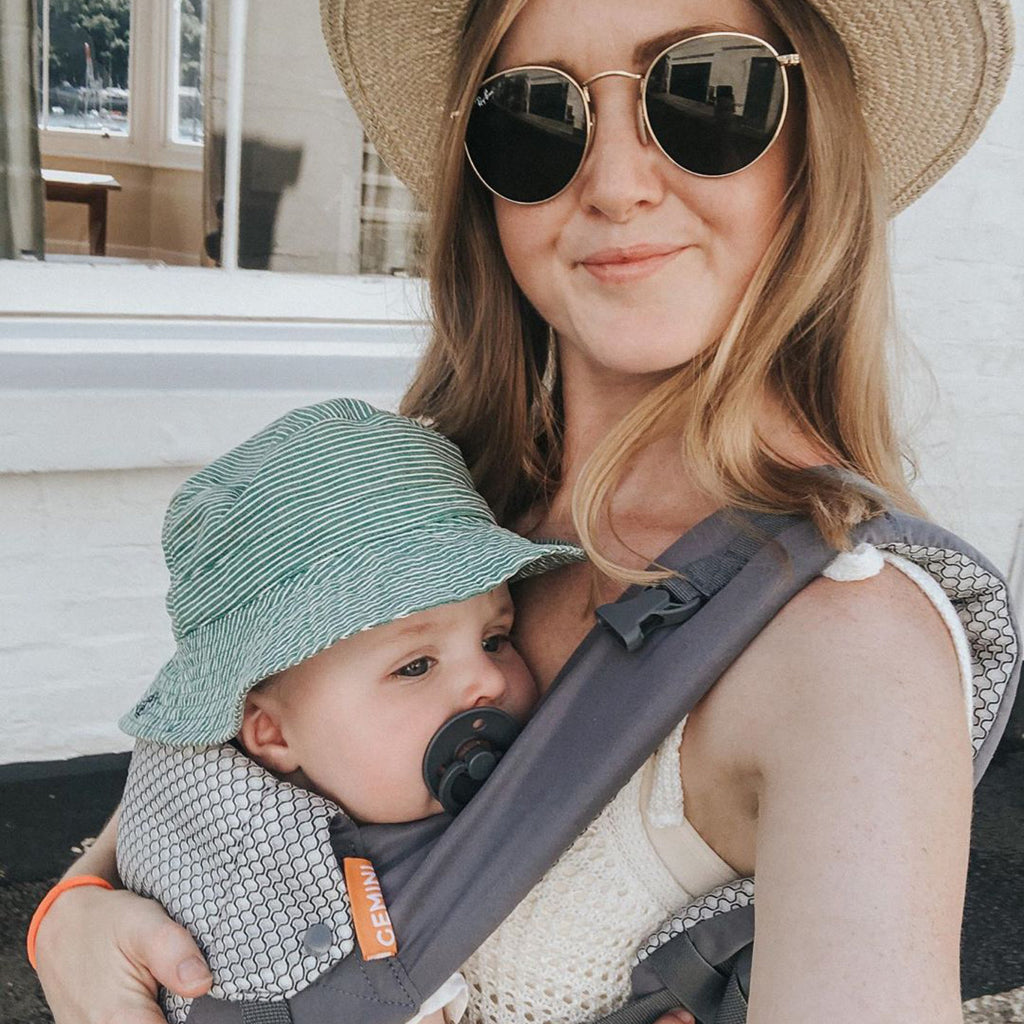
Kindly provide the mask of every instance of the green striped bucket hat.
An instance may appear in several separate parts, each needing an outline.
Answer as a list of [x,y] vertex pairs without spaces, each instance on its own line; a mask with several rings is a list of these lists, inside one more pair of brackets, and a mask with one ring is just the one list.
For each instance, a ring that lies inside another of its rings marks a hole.
[[224,743],[239,731],[246,692],[257,682],[307,659],[345,637],[413,613],[480,595],[503,583],[584,559],[583,551],[570,543],[535,543],[498,526],[484,499],[476,492],[458,448],[431,428],[356,400],[340,398],[293,410],[190,478],[173,496],[164,522],[163,545],[171,580],[167,601],[177,648],[145,694],[119,722],[130,735],[172,744]]

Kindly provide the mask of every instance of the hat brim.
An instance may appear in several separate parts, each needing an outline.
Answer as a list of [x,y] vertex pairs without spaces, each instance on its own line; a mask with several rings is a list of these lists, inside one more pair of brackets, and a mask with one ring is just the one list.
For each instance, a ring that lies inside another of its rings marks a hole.
[[[895,0],[866,4],[861,0],[808,0],[837,31],[849,56],[868,129],[882,164],[892,214],[900,211],[936,182],[967,150],[977,138],[1004,91],[1010,73],[1013,47],[1013,23],[1008,0]],[[423,205],[430,205],[434,161],[447,112],[445,106],[469,0],[423,3],[418,0],[321,0],[322,25],[329,52],[346,92],[383,160],[409,187]]]
[[403,536],[400,543],[362,548],[355,560],[326,558],[294,578],[265,589],[254,600],[186,634],[142,699],[120,719],[120,727],[131,735],[177,745],[222,743],[238,734],[246,694],[257,682],[305,660],[348,636],[421,611],[472,598],[505,583],[586,559],[582,549],[559,542],[538,543],[479,520],[454,520],[440,528],[423,529]]

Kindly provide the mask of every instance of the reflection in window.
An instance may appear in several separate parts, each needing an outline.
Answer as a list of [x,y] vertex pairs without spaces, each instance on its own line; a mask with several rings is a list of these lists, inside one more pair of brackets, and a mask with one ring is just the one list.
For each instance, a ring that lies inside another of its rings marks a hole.
[[106,135],[127,135],[129,131],[129,68],[132,0],[38,0],[37,13],[39,31],[38,59],[40,90],[39,124],[42,129],[64,128]]
[[385,165],[369,140],[364,140],[361,207],[360,212],[360,274],[414,275],[420,272],[425,214],[417,209],[411,193]]
[[171,66],[177,69],[176,77],[177,87],[172,91],[171,142],[202,144],[204,138],[203,107],[204,28],[205,24],[204,0],[175,0],[173,35],[174,54]]

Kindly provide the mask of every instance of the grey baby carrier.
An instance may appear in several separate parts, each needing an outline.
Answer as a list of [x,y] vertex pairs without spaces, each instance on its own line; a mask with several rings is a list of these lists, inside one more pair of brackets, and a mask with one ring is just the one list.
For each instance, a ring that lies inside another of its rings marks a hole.
[[[232,747],[175,749],[139,742],[132,766],[119,828],[119,866],[126,885],[157,897],[198,937],[216,978],[211,995],[191,1002],[165,994],[164,1009],[174,1022],[266,1024],[403,1024],[504,919],[786,602],[821,573],[835,555],[809,521],[789,515],[757,515],[726,510],[699,523],[657,560],[680,575],[658,586],[632,589],[597,613],[600,621],[575,651],[535,714],[477,797],[454,820],[444,815],[409,824],[357,826],[329,801],[275,781]],[[695,900],[638,947],[632,976],[633,999],[603,1024],[647,1024],[671,1006],[685,1005],[704,1024],[740,1024],[745,1020],[754,924],[754,879],[742,879]],[[859,525],[852,538],[897,553],[924,568],[944,588],[972,645],[974,776],[980,780],[1006,723],[1020,670],[1019,645],[1003,580],[986,559],[963,541],[931,523],[891,511]],[[339,862],[344,857],[366,857],[376,869],[398,941],[397,956],[365,960],[357,943]]]

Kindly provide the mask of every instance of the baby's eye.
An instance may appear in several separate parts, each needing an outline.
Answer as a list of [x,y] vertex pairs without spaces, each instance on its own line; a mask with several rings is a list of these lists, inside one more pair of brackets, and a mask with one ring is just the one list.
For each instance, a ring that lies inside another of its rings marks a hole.
[[504,649],[511,641],[509,636],[505,634],[495,634],[484,639],[482,645],[486,653],[497,653]]
[[422,676],[428,672],[433,663],[433,659],[426,657],[421,657],[403,666],[393,673],[396,677],[411,678]]

